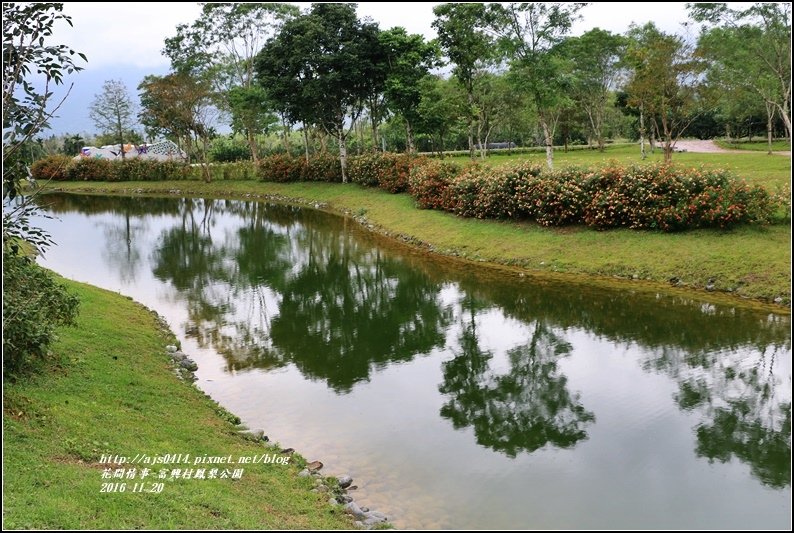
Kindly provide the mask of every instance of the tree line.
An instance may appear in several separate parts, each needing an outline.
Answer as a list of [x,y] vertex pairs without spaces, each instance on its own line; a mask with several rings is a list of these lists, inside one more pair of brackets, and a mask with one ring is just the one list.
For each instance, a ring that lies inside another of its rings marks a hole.
[[[439,151],[464,147],[472,157],[485,157],[489,144],[495,141],[545,146],[548,167],[553,166],[555,144],[586,143],[602,151],[609,137],[639,138],[642,153],[659,145],[669,162],[677,140],[684,135],[736,137],[744,132],[757,133],[762,122],[771,145],[775,130],[790,138],[791,7],[784,3],[758,3],[737,9],[727,4],[687,4],[691,25],[700,31],[696,43],[650,24],[632,26],[624,35],[596,28],[572,37],[571,26],[580,18],[584,3],[447,3],[434,7],[436,38],[429,41],[400,27],[384,30],[371,20],[358,18],[355,4],[314,4],[302,11],[290,4],[252,3],[246,4],[205,4],[195,22],[178,26],[175,35],[165,40],[164,52],[171,61],[171,72],[163,76],[147,76],[139,86],[141,105],[138,118],[150,136],[165,136],[192,150],[198,160],[205,163],[219,126],[225,123],[244,140],[251,158],[257,163],[264,137],[279,137],[282,151],[293,150],[297,136],[307,159],[312,149],[337,152],[345,174],[350,144],[372,150]],[[120,143],[125,129],[115,113],[105,113],[114,119]]]

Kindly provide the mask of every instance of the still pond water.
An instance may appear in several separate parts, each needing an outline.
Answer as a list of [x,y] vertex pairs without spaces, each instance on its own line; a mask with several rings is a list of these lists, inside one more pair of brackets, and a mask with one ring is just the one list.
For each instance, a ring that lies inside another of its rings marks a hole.
[[349,220],[309,209],[244,201],[51,195],[43,201],[56,219],[42,221],[59,245],[48,252],[42,263],[66,276],[127,294],[162,313],[199,366],[197,384],[253,428],[263,428],[271,438],[325,464],[325,474],[349,474],[355,478],[357,503],[386,513],[401,528],[789,528],[791,507],[791,347],[790,317],[702,302],[692,298],[545,281],[483,271],[415,254],[362,231]]

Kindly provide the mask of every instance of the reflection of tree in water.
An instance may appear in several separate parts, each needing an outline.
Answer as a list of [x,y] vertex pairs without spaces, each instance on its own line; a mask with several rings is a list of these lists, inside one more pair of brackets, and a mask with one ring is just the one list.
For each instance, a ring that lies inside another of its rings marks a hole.
[[532,452],[548,444],[567,449],[587,437],[584,427],[594,420],[594,415],[581,405],[578,394],[571,394],[567,388],[567,378],[558,372],[557,360],[570,353],[571,345],[558,336],[543,323],[536,321],[529,343],[507,351],[511,371],[497,376],[490,369],[492,354],[479,348],[473,308],[470,323],[462,326],[457,357],[444,363],[444,380],[438,390],[451,397],[441,409],[441,415],[451,420],[455,428],[472,426],[479,444],[514,457],[522,451]]
[[728,462],[734,457],[749,465],[752,474],[763,483],[772,487],[781,488],[791,484],[791,408],[790,381],[787,388],[778,382],[785,373],[779,368],[781,351],[785,358],[791,349],[783,345],[777,345],[755,353],[756,361],[752,360],[753,355],[744,350],[728,350],[704,353],[688,353],[673,349],[661,350],[655,358],[647,362],[646,367],[664,371],[678,382],[679,390],[674,399],[682,410],[699,413],[703,420],[695,426],[696,454],[711,461]]
[[105,238],[107,245],[102,248],[102,255],[106,263],[114,268],[119,274],[121,280],[125,282],[134,282],[138,270],[141,265],[142,256],[140,248],[142,236],[148,228],[144,218],[134,216],[128,209],[124,211],[122,220],[115,216],[110,220],[99,222],[104,228]]
[[771,487],[790,486],[791,472],[790,454],[791,444],[791,371],[790,320],[788,316],[763,314],[746,309],[708,304],[684,298],[642,298],[627,291],[571,290],[570,286],[550,285],[520,292],[510,283],[479,283],[463,277],[462,285],[468,293],[479,295],[498,306],[506,315],[525,322],[532,320],[552,324],[557,328],[578,327],[616,344],[629,345],[636,344],[653,356],[644,362],[644,370],[667,374],[680,385],[675,400],[680,408],[700,414],[703,420],[695,426],[696,454],[712,461],[727,461],[733,457],[748,464],[754,476]]
[[37,204],[48,212],[55,214],[77,212],[89,215],[113,215],[98,217],[97,223],[104,228],[105,244],[101,251],[103,260],[118,273],[121,280],[127,282],[134,282],[138,270],[142,265],[141,241],[148,230],[148,217],[166,214],[175,215],[180,212],[179,204],[181,200],[169,198],[123,197],[107,197],[91,195],[57,194],[47,194],[36,198]]
[[[226,357],[230,367],[277,366],[293,363],[312,379],[323,379],[339,392],[368,377],[373,365],[407,359],[444,344],[443,333],[452,313],[438,302],[439,283],[427,274],[427,261],[418,269],[410,261],[380,256],[375,249],[350,236],[339,219],[311,211],[246,202],[112,197],[46,196],[52,212],[110,213],[123,216],[106,234],[120,267],[127,255],[132,263],[141,259],[136,247],[139,222],[147,215],[176,215],[180,223],[163,232],[152,256],[156,277],[171,283],[190,310],[186,330],[204,345],[211,345]],[[488,278],[487,282],[467,273],[453,276],[462,292],[499,309],[505,315],[536,327],[530,342],[507,353],[512,372],[494,377],[492,353],[480,349],[474,323],[461,329],[458,356],[445,363],[442,390],[449,397],[442,413],[458,427],[472,425],[480,443],[513,454],[545,445],[570,446],[585,437],[583,426],[593,418],[565,388],[565,379],[556,368],[554,340],[542,340],[552,332],[575,326],[616,344],[635,344],[653,355],[644,365],[648,371],[666,373],[680,385],[675,399],[680,408],[702,416],[695,428],[696,453],[712,461],[726,461],[735,458],[747,463],[756,477],[773,488],[790,485],[790,380],[790,368],[781,368],[781,361],[790,361],[790,319],[726,306],[713,306],[679,298],[644,298],[626,291],[593,289],[550,283],[525,290],[514,281]],[[224,232],[215,231],[214,215],[224,213]]]
[[408,360],[443,344],[448,314],[437,301],[440,287],[421,272],[366,246],[362,246],[350,234],[319,224],[300,224],[294,208],[240,202],[228,204],[223,211],[242,215],[241,226],[227,234],[220,242],[198,228],[189,212],[182,217],[182,225],[164,231],[154,257],[156,277],[170,281],[188,303],[190,320],[186,330],[203,344],[210,344],[226,357],[231,368],[274,367],[293,363],[308,378],[324,380],[336,391],[347,391],[357,382],[369,378],[372,365]]
[[439,288],[419,272],[387,259],[379,251],[350,257],[351,244],[335,242],[338,237],[332,237],[327,248],[321,249],[315,244],[312,249],[316,255],[284,286],[278,316],[272,321],[271,330],[274,349],[268,354],[271,362],[294,363],[306,377],[325,380],[337,391],[348,390],[355,382],[368,378],[370,366],[412,359],[414,355],[429,352],[435,347],[443,345],[446,316],[437,299]]

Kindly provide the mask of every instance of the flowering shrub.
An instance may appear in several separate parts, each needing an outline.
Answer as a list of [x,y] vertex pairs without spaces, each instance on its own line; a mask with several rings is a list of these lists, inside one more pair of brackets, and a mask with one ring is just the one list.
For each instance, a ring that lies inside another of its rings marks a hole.
[[66,179],[74,181],[118,181],[116,174],[114,171],[112,162],[106,159],[86,158],[82,158],[72,163],[66,170]]
[[741,223],[754,222],[761,223],[768,222],[772,209],[769,195],[763,188],[736,181],[726,171],[693,169],[664,165],[603,168],[595,180],[591,200],[585,208],[584,223],[597,227],[626,227],[638,229],[660,229],[664,231],[675,231],[689,228],[710,227],[724,228]]
[[300,159],[300,162],[303,167],[302,180],[309,181],[342,182],[342,177],[341,164],[338,158],[328,153],[321,153],[310,156],[308,165],[305,164],[305,159]]
[[577,169],[565,169],[554,174],[541,181],[541,185],[538,189],[538,199],[540,203],[534,218],[540,223],[547,226],[552,225],[557,226],[580,223],[583,219],[584,211],[590,197],[591,188],[590,183],[592,175]]
[[279,182],[289,182],[300,181],[302,178],[305,161],[300,158],[293,157],[287,154],[275,154],[262,158],[259,162],[259,173],[264,181]]
[[448,210],[465,217],[488,218],[522,218],[534,220],[543,225],[584,224],[599,228],[624,227],[636,229],[658,229],[669,231],[706,227],[726,228],[741,223],[767,223],[778,206],[765,189],[737,181],[724,171],[691,169],[660,164],[624,167],[613,165],[593,170],[570,168],[548,172],[538,165],[528,163],[491,168],[474,166],[456,174],[443,171],[442,163],[432,162],[411,175],[411,192],[421,207]]
[[409,192],[416,200],[419,208],[432,209],[453,210],[454,206],[449,189],[452,181],[461,171],[460,166],[454,163],[433,160],[426,163],[412,168],[409,177]]
[[412,168],[423,165],[427,162],[427,158],[413,155],[376,152],[350,158],[349,163],[349,176],[352,181],[367,186],[377,186],[392,193],[399,193],[408,190],[409,176]]
[[[134,158],[119,160],[84,158],[75,161],[65,156],[49,156],[34,163],[31,170],[34,178],[41,179],[88,181],[157,181],[194,179],[199,180],[204,179],[203,170],[200,165],[188,165],[179,161],[162,161]],[[252,165],[248,162],[235,162],[237,163],[211,164],[209,168],[213,179],[254,179],[256,174]]]
[[[525,163],[492,167],[473,164],[464,168],[454,163],[400,154],[374,153],[349,158],[348,170],[351,181],[370,186],[376,186],[393,193],[409,190],[420,208],[445,210],[464,217],[499,219],[515,218],[533,220],[545,226],[581,224],[602,229],[617,227],[671,231],[710,227],[725,228],[744,223],[767,223],[775,216],[790,217],[790,194],[787,188],[771,196],[764,188],[736,180],[725,170],[710,170],[660,164],[627,166],[613,164],[600,168],[587,169],[572,167],[549,171],[539,164]],[[52,156],[34,163],[31,174],[37,179],[106,181],[138,181],[203,179],[202,168],[175,162],[161,162],[133,159],[122,162],[88,158],[72,161],[62,156]],[[304,158],[276,153],[262,159],[257,170],[263,180],[279,182],[312,181],[341,182],[341,166],[337,158],[329,154],[315,154],[306,165]],[[252,179],[254,168],[247,161],[209,166],[213,179]]]
[[191,167],[179,162],[163,162],[152,160],[145,160],[136,158],[122,161],[112,161],[110,169],[111,173],[107,181],[153,181],[176,180],[185,179],[189,173]]
[[389,164],[381,153],[370,153],[365,155],[355,156],[348,159],[348,173],[351,181],[365,186],[374,187],[378,186],[381,175],[388,171]]
[[62,181],[67,179],[66,170],[68,166],[72,163],[72,158],[64,155],[52,155],[39,160],[33,163],[30,170],[33,178],[37,180],[49,180]]

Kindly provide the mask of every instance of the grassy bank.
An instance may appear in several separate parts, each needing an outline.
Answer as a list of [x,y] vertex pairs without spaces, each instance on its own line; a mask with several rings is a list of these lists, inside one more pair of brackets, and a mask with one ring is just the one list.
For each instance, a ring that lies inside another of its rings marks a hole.
[[[199,390],[178,380],[172,372],[164,347],[173,339],[159,328],[155,317],[141,306],[117,294],[67,280],[68,288],[79,295],[81,302],[78,326],[64,329],[52,351],[63,359],[58,366],[22,382],[4,384],[4,527],[15,529],[268,529],[280,528],[325,529],[349,528],[351,523],[340,511],[331,510],[326,498],[311,492],[312,479],[297,477],[297,465],[246,464],[241,479],[191,479],[165,480],[163,493],[131,493],[136,480],[102,479],[103,465],[98,464],[102,453],[125,455],[179,453],[195,456],[250,456],[279,451],[241,437],[223,412]],[[126,482],[125,493],[100,493],[102,482]],[[164,465],[153,466],[148,485]]]
[[60,183],[56,186],[63,191],[121,194],[152,193],[241,198],[256,196],[325,203],[331,210],[348,212],[365,217],[367,223],[414,243],[420,243],[440,253],[522,267],[532,271],[558,272],[648,280],[668,285],[674,277],[677,284],[698,289],[705,288],[713,280],[714,289],[747,298],[790,303],[790,229],[788,225],[761,227],[744,226],[730,231],[698,230],[672,234],[627,230],[597,231],[581,227],[545,228],[535,224],[459,218],[444,212],[415,209],[413,198],[405,194],[393,195],[380,190],[352,185],[322,183],[212,182],[180,181],[176,182]]

